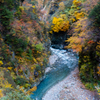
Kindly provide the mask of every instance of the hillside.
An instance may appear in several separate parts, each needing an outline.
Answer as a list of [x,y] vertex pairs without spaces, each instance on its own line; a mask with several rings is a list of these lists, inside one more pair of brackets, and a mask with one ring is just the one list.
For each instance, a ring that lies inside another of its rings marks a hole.
[[67,51],[67,52],[72,51],[72,53],[78,54],[79,58],[78,66],[79,72],[79,76],[85,88],[91,91],[96,91],[100,95],[100,0],[20,0],[22,1],[16,0],[0,0],[0,81],[0,97],[2,97],[0,100],[7,100],[8,96],[10,100],[15,98],[18,98],[14,100],[31,100],[30,94],[37,89],[37,85],[41,83],[41,82],[45,77],[45,70],[49,65],[49,58],[51,54],[50,47],[57,49],[63,49]]

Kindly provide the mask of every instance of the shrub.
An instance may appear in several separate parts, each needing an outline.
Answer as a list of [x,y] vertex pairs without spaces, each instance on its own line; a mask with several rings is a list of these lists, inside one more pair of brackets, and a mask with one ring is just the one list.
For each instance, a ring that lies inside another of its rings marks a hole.
[[32,55],[32,50],[30,49],[27,50],[27,55],[29,60],[33,60],[33,56],[32,58],[33,53]]
[[42,68],[38,65],[36,65],[36,71],[40,71],[41,69]]
[[18,77],[14,80],[17,85],[21,85],[21,86],[26,84],[27,82],[28,81],[23,78],[19,77]]
[[84,13],[82,12],[78,13],[75,14],[76,20],[78,20],[83,17],[84,17]]
[[3,63],[0,59],[0,66],[4,64]]
[[10,10],[14,9],[14,11],[17,7],[18,9],[19,4],[19,0],[1,0],[0,3],[0,21],[2,25],[8,29],[11,28],[9,26],[11,21],[13,18],[13,12]]
[[37,43],[35,47],[36,51],[41,51],[45,48],[43,48],[43,44],[41,43],[38,44]]
[[32,100],[29,95],[25,95],[24,93],[16,91],[12,91],[8,93],[5,94],[7,95],[1,98],[0,99],[1,100],[9,100],[7,99],[12,100]]
[[87,83],[86,82],[85,87],[90,90],[94,90],[95,89],[93,83]]
[[22,48],[19,48],[15,50],[17,55],[20,56],[21,56],[24,51]]
[[100,1],[91,11],[89,15],[89,18],[91,18],[95,20],[95,26],[100,26]]
[[20,20],[21,16],[21,12],[22,13],[18,8],[17,11],[14,13],[16,18],[17,16]]
[[15,49],[20,48],[25,49],[27,46],[27,41],[26,41],[21,38],[19,38],[12,35],[14,34],[9,34],[11,35],[6,35],[6,42],[11,45],[14,46]]
[[79,6],[81,3],[81,1],[79,0],[73,0],[73,4],[77,6]]
[[95,87],[99,95],[100,98],[100,85],[98,85],[96,86]]
[[25,48],[26,50],[27,45],[28,45],[26,40],[21,39],[23,38],[18,38],[14,36],[11,34],[10,35],[6,35],[6,41],[5,39],[6,43],[7,43],[12,46],[13,50],[15,51],[17,55],[21,55],[22,53],[22,51],[23,53]]
[[69,23],[70,22],[66,20],[67,18],[66,19],[60,18],[58,18],[54,17],[52,23],[54,24],[51,26],[53,31],[58,33],[60,31],[64,31],[64,32],[68,30],[70,25]]
[[31,57],[32,55],[32,51],[33,50],[29,49],[27,51],[27,56]]
[[0,13],[1,18],[0,19],[1,22],[3,26],[9,26],[11,21],[13,17],[13,13],[8,9],[7,8],[6,6],[0,6],[0,9],[2,9]]

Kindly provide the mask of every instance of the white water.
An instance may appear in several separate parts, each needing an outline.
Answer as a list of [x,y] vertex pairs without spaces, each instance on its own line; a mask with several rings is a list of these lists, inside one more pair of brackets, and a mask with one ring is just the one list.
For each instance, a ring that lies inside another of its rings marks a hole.
[[[78,65],[78,57],[73,54],[75,53],[71,52],[66,52],[66,50],[63,50],[55,49],[51,47],[50,49],[53,55],[54,54],[58,56],[55,62],[52,67],[54,67],[50,70],[51,71],[46,74],[46,78],[38,85],[37,90],[33,93],[35,94],[31,95],[31,98],[38,100],[42,100],[42,98],[50,88],[60,81],[64,79],[72,70],[73,69]],[[53,56],[53,59],[52,57],[49,59],[54,60],[55,60]]]
[[78,55],[76,56],[77,55],[71,52],[67,52],[66,50],[55,49],[51,47],[50,48],[50,49],[52,53],[53,54],[57,55],[61,62],[59,63],[65,64],[69,67],[67,68],[71,68],[75,67],[76,64],[79,64],[77,63],[78,61]]

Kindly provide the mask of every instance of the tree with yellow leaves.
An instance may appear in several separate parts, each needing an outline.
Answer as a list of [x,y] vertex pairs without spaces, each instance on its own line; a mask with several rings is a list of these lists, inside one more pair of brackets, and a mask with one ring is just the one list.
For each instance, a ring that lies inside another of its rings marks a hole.
[[68,20],[66,20],[62,18],[60,18],[54,17],[52,22],[53,24],[51,27],[54,32],[64,31],[64,32],[68,30],[70,25]]

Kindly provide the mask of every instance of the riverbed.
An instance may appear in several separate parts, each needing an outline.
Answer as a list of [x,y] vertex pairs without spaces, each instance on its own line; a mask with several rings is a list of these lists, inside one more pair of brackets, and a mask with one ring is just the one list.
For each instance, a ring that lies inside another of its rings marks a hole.
[[73,71],[65,78],[60,82],[55,85],[49,90],[47,91],[42,100],[98,100],[100,99],[96,99],[95,96],[95,92],[92,92],[86,89],[84,85],[82,83],[79,77],[79,72],[78,67],[73,70],[75,71]]
[[[78,57],[72,52],[67,52],[66,50],[62,50],[51,48],[50,47],[52,54],[50,60],[52,62],[53,60],[53,63],[49,66],[47,66],[51,68],[50,71],[46,73],[45,79],[37,86],[37,90],[34,92],[32,93],[35,93],[31,95],[31,98],[38,100],[42,100],[42,98],[50,88],[54,87],[53,86],[61,81],[70,74],[71,71],[75,69],[74,68],[78,65]],[[52,55],[56,55],[56,58],[53,56]],[[51,100],[50,98],[49,100]]]

